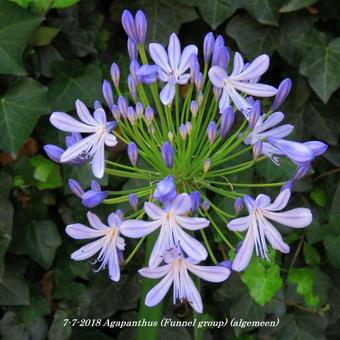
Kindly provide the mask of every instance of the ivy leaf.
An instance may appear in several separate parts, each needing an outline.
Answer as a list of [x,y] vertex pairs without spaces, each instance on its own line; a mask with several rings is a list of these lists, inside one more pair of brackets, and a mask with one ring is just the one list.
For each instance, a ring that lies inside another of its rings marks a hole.
[[281,0],[242,0],[238,2],[238,6],[244,8],[258,21],[262,24],[267,25],[271,25],[278,26],[279,9],[281,4]]
[[309,6],[317,2],[319,0],[287,0],[280,9],[279,11],[282,13],[285,13],[295,11]]
[[13,220],[13,211],[14,213],[13,207],[10,201],[6,197],[0,196],[0,263],[1,261],[0,270],[0,281],[1,283],[4,272],[4,264],[3,262],[4,256],[11,241],[12,235],[11,237],[12,232]]
[[81,99],[85,104],[92,107],[94,100],[101,98],[100,88],[101,90],[102,73],[100,67],[95,64],[90,64],[84,68],[80,61],[76,60],[77,61],[57,61],[53,63],[51,68],[52,74],[55,78],[51,83],[48,90],[48,97],[52,110],[65,111],[69,111],[74,109],[74,104],[77,99]]
[[335,267],[340,269],[340,235],[326,234],[323,241],[326,251],[327,258],[331,264]]
[[1,148],[13,154],[23,145],[31,133],[36,123],[41,115],[49,111],[46,96],[46,88],[36,81],[29,78],[25,78],[14,83],[14,84],[0,99],[0,129],[2,132],[0,138],[0,148]]
[[61,239],[56,226],[52,221],[45,220],[37,222],[33,221],[30,225],[26,231],[25,238],[25,244],[26,250],[28,255],[44,268],[47,269],[50,267],[54,259],[56,250],[61,243]]
[[199,11],[203,18],[211,27],[214,30],[220,25],[228,18],[232,16],[238,7],[236,3],[235,5],[232,0],[213,0],[209,1],[203,0],[196,1],[196,6],[198,7]]
[[0,74],[12,74],[20,76],[27,74],[22,61],[22,55],[27,43],[28,37],[42,21],[43,18],[32,14],[19,6],[5,0],[0,0]]
[[317,250],[312,246],[305,242],[304,245],[303,250],[304,258],[307,264],[312,266],[316,266],[320,264],[320,256]]
[[288,275],[288,282],[297,285],[297,293],[303,296],[306,304],[313,306],[318,306],[320,303],[320,298],[314,295],[313,290],[314,285],[315,281],[315,272],[312,268],[305,268],[291,269]]
[[226,29],[226,33],[234,39],[242,52],[248,59],[252,59],[259,55],[259,54],[264,53],[271,55],[276,48],[278,37],[278,32],[277,28],[270,26],[265,26],[260,24],[254,19],[249,15],[238,15],[233,18],[228,24]]
[[316,315],[304,315],[294,314],[290,313],[280,318],[280,322],[275,332],[275,339],[279,340],[283,340],[287,339],[292,340],[299,340],[303,339],[318,340],[325,338],[324,333],[327,324],[325,319],[320,316]]
[[141,1],[129,0],[118,0],[113,3],[110,9],[112,20],[120,22],[121,16],[124,9],[129,9],[135,12],[142,7],[146,15],[148,20],[147,40],[149,41],[158,42],[167,45],[169,36],[173,32],[178,33],[180,28],[183,23],[192,21],[198,18],[197,13],[194,8],[178,4],[175,0],[145,0]]
[[40,46],[45,46],[50,44],[51,42],[56,36],[59,33],[60,29],[52,27],[44,26],[39,26],[33,33],[30,38],[30,44],[37,47]]
[[314,34],[310,48],[303,59],[299,68],[299,72],[308,78],[309,83],[320,99],[326,104],[332,94],[340,85],[340,79],[338,75],[340,74],[340,38],[336,38],[329,42],[328,40],[320,34]]
[[340,222],[340,182],[338,182],[335,192],[333,196],[332,204],[330,209],[329,218],[329,224],[339,224]]
[[48,331],[48,339],[53,340],[68,339],[70,336],[72,332],[72,328],[70,324],[68,324],[64,326],[64,320],[70,318],[70,311],[63,305],[58,308],[58,309],[54,314],[53,320],[51,325]]
[[16,306],[17,305],[29,305],[29,291],[28,286],[26,281],[20,272],[12,270],[6,270],[5,275],[3,280],[0,284],[0,305]]
[[280,270],[279,266],[274,263],[266,264],[266,265],[261,261],[255,258],[250,264],[245,271],[241,276],[242,282],[246,284],[249,290],[251,296],[258,304],[263,305],[270,301],[275,294],[282,286],[282,279],[280,276]]

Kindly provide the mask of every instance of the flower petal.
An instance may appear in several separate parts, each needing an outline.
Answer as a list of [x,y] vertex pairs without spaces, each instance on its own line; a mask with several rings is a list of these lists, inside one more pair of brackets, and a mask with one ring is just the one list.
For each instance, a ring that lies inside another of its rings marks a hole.
[[72,132],[91,133],[96,131],[97,130],[97,126],[91,126],[78,121],[69,115],[63,112],[53,112],[50,117],[50,120],[51,124],[60,130],[67,132]]
[[233,80],[240,81],[245,81],[250,80],[259,76],[260,76],[266,72],[269,66],[269,58],[267,55],[263,54],[254,59],[246,69],[237,75],[233,76]]
[[172,269],[157,285],[150,290],[146,297],[145,301],[145,305],[149,307],[152,307],[156,305],[164,298],[167,293],[173,282],[173,274]]
[[247,217],[241,217],[231,220],[227,225],[228,228],[233,231],[244,231],[248,229],[250,221],[250,216],[245,216]]
[[82,203],[85,207],[90,208],[92,208],[98,205],[107,197],[108,193],[109,192],[102,191],[104,192],[98,192],[93,190],[89,190],[83,194],[82,197]]
[[71,254],[71,259],[78,261],[80,261],[88,258],[91,257],[99,251],[103,246],[106,240],[104,236],[99,239],[89,243],[81,248],[75,252]]
[[189,211],[191,208],[191,199],[189,195],[185,193],[181,193],[183,194],[177,195],[177,196],[172,202],[170,206],[170,209],[177,215],[182,215]]
[[234,260],[232,265],[232,269],[235,271],[241,271],[245,269],[249,263],[251,259],[253,252],[254,248],[254,244],[253,231],[249,229],[243,242],[241,247],[238,252]]
[[294,126],[289,124],[285,124],[285,125],[280,126],[269,130],[262,133],[258,133],[257,136],[260,139],[269,137],[282,138],[287,136],[293,131],[294,127]]
[[100,109],[95,110],[94,114],[94,118],[97,122],[98,125],[106,125],[107,121],[106,115],[104,110],[102,108],[98,108]]
[[78,99],[76,101],[76,108],[77,114],[80,119],[80,120],[89,125],[98,126],[98,123],[93,117],[90,113],[90,112],[84,103]]
[[149,52],[151,57],[155,63],[167,73],[171,73],[171,68],[168,61],[168,56],[163,46],[157,43],[153,43],[149,44]]
[[228,91],[224,88],[223,87],[221,98],[220,96],[219,103],[219,108],[220,112],[223,112],[226,108],[230,106],[230,99]]
[[268,241],[275,250],[278,250],[283,253],[289,253],[290,249],[290,248],[283,240],[281,235],[273,225],[268,221],[264,218],[262,216],[261,221],[264,231],[265,236]]
[[208,72],[209,78],[213,85],[218,88],[222,88],[223,86],[224,81],[227,77],[227,75],[226,71],[222,68],[218,66],[212,66]]
[[[275,112],[269,116],[259,127],[256,127],[256,132],[259,133],[267,130],[279,124],[284,118],[284,114],[281,112]],[[260,117],[263,119],[264,115]]]
[[161,228],[160,233],[155,243],[154,244],[152,251],[149,258],[149,267],[153,268],[159,266],[159,264],[163,261],[164,255],[166,252],[167,248],[175,246],[171,237],[171,233],[168,226],[168,221],[165,221]]
[[161,225],[161,221],[159,220],[153,221],[131,220],[127,220],[123,221],[120,227],[121,234],[122,234],[128,237],[134,238],[138,238],[142,237],[151,233],[155,230]]
[[178,73],[181,74],[182,74],[190,67],[191,61],[192,56],[198,54],[198,50],[196,46],[194,45],[189,45],[185,47],[181,55],[180,61],[178,69]]
[[245,98],[244,98],[236,91],[234,87],[230,86],[228,86],[229,95],[237,108],[240,110],[249,110],[251,109],[251,105],[247,102]]
[[146,202],[144,205],[144,209],[146,213],[151,219],[156,220],[160,219],[163,216],[164,212],[160,207],[151,202]]
[[116,282],[118,282],[120,279],[120,270],[119,261],[117,253],[117,250],[114,244],[112,244],[109,246],[110,250],[109,256],[109,261],[108,266],[110,279]]
[[287,226],[295,228],[302,228],[308,226],[312,221],[312,215],[310,209],[304,208],[298,208],[290,210],[283,212],[278,212],[264,211],[264,216],[271,220],[272,220],[281,224],[285,226]]
[[313,151],[314,157],[318,156],[324,153],[328,149],[328,145],[322,142],[318,141],[311,141],[303,143],[305,145]]
[[181,49],[180,42],[176,34],[174,33],[173,33],[170,35],[168,47],[167,53],[168,51],[168,57],[170,65],[170,66],[172,69],[173,70],[177,70],[180,62],[181,54]]
[[78,223],[74,224],[71,224],[66,227],[66,233],[71,237],[75,239],[87,239],[100,237],[106,234],[107,231],[103,229],[99,230],[90,228],[82,224]]
[[110,213],[110,215],[108,217],[108,223],[110,227],[114,227],[119,228],[122,222],[121,218],[115,213]]
[[279,195],[276,198],[274,202],[266,207],[266,210],[273,211],[277,211],[281,210],[286,207],[287,204],[291,195],[291,191],[288,189],[284,189],[286,190],[281,191]]
[[208,226],[210,222],[206,219],[205,218],[193,217],[189,217],[176,215],[175,218],[177,222],[180,226],[189,230],[199,230],[204,228]]
[[88,212],[87,214],[87,218],[91,226],[96,229],[103,229],[107,230],[108,228],[108,226],[107,226],[102,222],[98,216],[91,212]]
[[110,146],[108,147],[112,147],[118,144],[116,137],[112,134],[107,134],[105,138],[105,145]]
[[168,82],[163,88],[160,93],[160,99],[163,104],[166,105],[170,104],[173,100],[175,96],[175,84]]
[[230,270],[224,267],[220,266],[204,266],[194,265],[190,263],[187,263],[187,269],[200,278],[210,282],[220,282],[224,281],[228,278],[230,274]]
[[270,204],[271,200],[269,196],[262,194],[261,194],[256,197],[254,205],[255,208],[264,208],[268,206]]
[[262,97],[269,97],[273,96],[277,93],[277,89],[272,86],[260,83],[247,83],[243,82],[233,81],[233,86],[238,90],[253,96]]
[[142,275],[142,276],[147,278],[156,279],[160,278],[164,276],[169,272],[171,268],[171,264],[167,264],[155,268],[145,267],[137,271]]
[[235,52],[233,64],[233,70],[231,74],[230,73],[230,77],[236,76],[237,75],[243,70],[244,66],[244,62],[242,57],[240,53],[236,52]]
[[196,286],[193,281],[190,277],[188,273],[186,271],[186,273],[183,277],[186,293],[186,297],[189,303],[192,307],[197,313],[202,313],[203,311],[203,306],[201,297],[199,292]]
[[91,161],[92,170],[95,177],[100,178],[102,178],[104,176],[105,168],[105,162],[104,143],[100,141],[99,141],[97,145],[97,149],[95,152]]

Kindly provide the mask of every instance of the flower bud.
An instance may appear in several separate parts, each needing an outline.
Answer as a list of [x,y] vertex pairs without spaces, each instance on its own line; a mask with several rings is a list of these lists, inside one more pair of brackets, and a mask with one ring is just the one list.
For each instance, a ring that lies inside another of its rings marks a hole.
[[103,109],[103,108],[99,100],[95,100],[94,102],[94,106],[93,104],[95,110],[102,109]]
[[212,32],[210,32],[205,36],[203,44],[203,50],[204,62],[207,63],[209,62],[212,54],[215,42],[214,35]]
[[124,213],[121,209],[117,209],[115,212],[118,217],[122,220],[124,217]]
[[111,66],[110,72],[113,83],[116,88],[120,87],[119,86],[120,78],[120,71],[119,66],[115,63],[114,62]]
[[174,152],[171,143],[167,141],[161,147],[161,153],[163,160],[165,164],[168,168],[172,168],[173,164],[174,156]]
[[203,210],[206,211],[208,211],[210,209],[210,205],[209,201],[205,200],[201,203],[203,204],[201,205]]
[[197,74],[195,78],[195,85],[198,92],[202,90],[204,82],[203,74],[201,72],[197,73]]
[[144,44],[146,35],[147,27],[147,22],[146,17],[143,11],[139,10],[138,10],[135,17],[135,27],[138,41],[138,44]]
[[143,107],[142,103],[138,102],[137,103],[135,109],[137,116],[137,118],[139,118],[143,116],[144,107]]
[[176,191],[174,179],[172,176],[167,176],[162,180],[158,183],[155,191],[153,195],[153,197],[163,203],[170,202],[177,196]]
[[130,142],[128,145],[127,149],[128,157],[130,161],[133,166],[136,166],[138,161],[138,150],[137,146],[134,142]]
[[230,59],[230,55],[226,46],[221,46],[215,49],[213,56],[213,60],[212,65],[220,66],[221,68],[226,69],[228,65]]
[[190,110],[191,112],[193,117],[196,117],[198,112],[198,103],[194,100],[192,100],[190,106]]
[[174,137],[172,132],[170,130],[168,133],[168,138],[170,142],[172,142]]
[[154,113],[153,109],[149,106],[145,109],[145,118],[147,123],[150,124],[151,124],[154,118]]
[[43,148],[49,158],[55,162],[60,163],[60,159],[65,150],[64,150],[59,147],[55,145],[49,144],[48,144],[43,147]]
[[232,268],[233,261],[229,260],[225,260],[221,262],[216,265],[229,269],[230,271]]
[[117,102],[118,106],[118,107],[122,117],[125,119],[127,118],[127,113],[128,103],[125,97],[121,96],[120,95]]
[[217,131],[216,124],[213,120],[212,122],[210,122],[207,128],[207,133],[208,139],[211,145],[212,144],[215,142]]
[[263,144],[261,140],[258,140],[253,146],[253,159],[255,160],[259,158],[262,154],[263,150]]
[[136,61],[138,60],[131,60],[130,65],[130,73],[133,78],[133,79],[136,83],[137,85],[138,81],[138,78],[137,73],[140,67],[138,62]]
[[185,140],[187,136],[187,131],[186,126],[185,124],[181,124],[179,128],[179,133],[182,139]]
[[102,91],[103,95],[108,107],[110,108],[113,104],[113,94],[111,84],[106,80],[104,80],[103,83],[102,87]]
[[121,18],[122,25],[126,33],[131,40],[136,44],[138,43],[138,38],[135,25],[135,21],[130,11],[126,10],[124,10],[124,11]]
[[128,85],[129,91],[131,95],[131,97],[135,100],[137,97],[137,86],[136,82],[131,74],[130,76],[129,74],[128,79]]
[[113,105],[111,108],[111,110],[112,114],[116,121],[119,121],[120,119],[121,114],[120,113],[119,109],[117,105]]
[[205,172],[206,174],[209,170],[211,166],[211,159],[209,158],[206,160],[205,161],[203,167],[204,174]]
[[236,215],[240,215],[239,214],[241,211],[243,207],[243,199],[241,198],[237,198],[234,203],[234,208]]
[[249,123],[249,128],[253,129],[255,127],[261,112],[261,104],[259,100],[256,100],[253,105],[250,111],[248,119]]
[[197,75],[200,71],[200,67],[197,56],[194,53],[191,58],[190,67],[190,75],[191,83],[194,83]]
[[222,112],[221,116],[220,133],[222,139],[224,139],[227,135],[231,128],[234,122],[235,116],[234,112],[231,106],[229,106]]
[[194,215],[198,210],[200,205],[201,196],[199,191],[194,191],[190,193],[191,203],[191,211]]
[[129,193],[128,199],[129,203],[132,208],[132,209],[136,211],[138,208],[138,198],[135,193],[131,193],[130,195]]
[[129,106],[127,110],[127,117],[130,122],[132,125],[136,122],[137,116],[136,112],[133,107]]
[[291,90],[292,84],[291,80],[289,78],[285,78],[280,84],[278,88],[278,90],[271,107],[273,109],[271,110],[276,110],[280,107],[287,97]]
[[129,38],[127,42],[127,47],[130,60],[137,60],[138,56],[138,50],[136,44]]
[[69,187],[72,192],[72,193],[81,198],[84,193],[84,191],[81,187],[78,181],[77,181],[73,179],[69,179],[68,181]]
[[187,121],[185,125],[186,127],[187,133],[189,136],[192,130],[192,125],[190,121],[188,121],[188,123]]

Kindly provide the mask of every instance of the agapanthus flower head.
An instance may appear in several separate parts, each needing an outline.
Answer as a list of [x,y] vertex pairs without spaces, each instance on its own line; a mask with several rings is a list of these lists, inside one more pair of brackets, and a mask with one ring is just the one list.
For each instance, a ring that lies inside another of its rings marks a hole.
[[197,217],[189,217],[185,215],[191,208],[191,200],[188,194],[184,193],[178,195],[172,202],[163,209],[151,202],[144,203],[144,210],[152,221],[132,220],[127,220],[122,224],[121,231],[123,235],[134,238],[139,238],[148,235],[160,227],[160,233],[149,258],[149,267],[157,267],[163,260],[163,256],[167,249],[176,247],[176,245],[180,245],[184,252],[189,256],[200,261],[206,259],[208,254],[204,246],[198,241],[184,231],[185,229],[191,231],[199,230],[207,227],[209,223],[208,219]]
[[219,101],[219,105],[220,111],[223,111],[228,105],[229,107],[231,100],[240,111],[247,111],[251,109],[251,107],[244,98],[240,95],[238,91],[257,97],[269,97],[274,96],[278,91],[272,86],[259,83],[252,83],[251,80],[264,74],[267,70],[269,66],[269,57],[266,55],[259,56],[246,67],[245,66],[242,56],[236,51],[234,58],[234,63],[233,70],[229,75],[224,68],[217,66],[212,66],[209,71],[209,76],[210,80],[215,87],[222,89],[222,95]]
[[271,220],[277,222],[285,226],[296,228],[302,228],[308,226],[312,220],[312,215],[310,210],[305,208],[297,208],[283,212],[279,212],[286,207],[291,194],[290,190],[287,189],[280,192],[272,204],[271,199],[266,195],[260,194],[255,200],[247,195],[243,198],[248,211],[249,215],[245,217],[241,217],[233,220],[228,223],[228,228],[233,231],[247,231],[244,241],[233,262],[233,270],[238,271],[242,271],[248,264],[252,256],[254,248],[257,256],[268,259],[268,249],[266,244],[266,240],[270,243],[273,248],[283,253],[289,253],[289,246],[283,240],[280,234],[274,226],[268,221]]
[[104,145],[111,147],[115,146],[117,143],[116,137],[111,132],[114,127],[115,127],[116,123],[112,121],[107,121],[106,115],[103,109],[96,110],[92,116],[85,105],[81,101],[77,100],[76,104],[77,112],[80,121],[63,112],[54,112],[50,117],[51,124],[62,131],[74,133],[87,133],[89,135],[67,148],[65,152],[61,155],[60,162],[68,162],[80,158],[89,159],[92,166],[93,173],[97,178],[103,178],[105,165],[104,150]]
[[74,179],[69,179],[68,183],[71,191],[77,196],[80,198],[83,205],[88,208],[92,208],[98,205],[103,202],[103,200],[107,197],[108,193],[107,191],[102,191],[100,186],[98,182],[94,180],[91,183],[91,189],[86,191],[85,192],[79,183],[79,182]]
[[163,104],[167,105],[171,103],[175,96],[175,88],[176,84],[184,85],[190,80],[190,73],[186,73],[190,65],[192,55],[197,55],[198,51],[197,47],[193,45],[186,46],[182,53],[181,50],[180,41],[174,32],[170,37],[167,53],[163,46],[157,43],[151,43],[149,46],[149,51],[152,59],[159,68],[158,72],[159,74],[159,78],[162,82],[166,82],[166,84],[163,88],[160,94],[160,99]]
[[91,258],[98,252],[97,261],[102,263],[97,270],[108,268],[111,280],[115,281],[119,281],[120,277],[120,268],[119,264],[118,251],[123,251],[125,247],[125,241],[120,235],[120,231],[121,219],[115,213],[111,213],[108,218],[108,225],[106,225],[100,220],[98,216],[88,211],[87,216],[91,228],[79,223],[71,224],[66,227],[66,233],[73,238],[78,240],[91,239],[97,239],[92,241],[75,252],[70,255],[73,260],[79,261]]
[[201,266],[197,264],[200,262],[189,257],[185,257],[178,248],[173,248],[165,253],[164,258],[164,265],[154,268],[150,267],[143,268],[138,272],[145,277],[155,279],[163,278],[155,287],[150,290],[145,299],[145,304],[150,307],[157,305],[165,296],[172,285],[173,285],[173,303],[175,304],[177,300],[182,301],[183,299],[187,300],[194,310],[199,313],[203,313],[203,306],[200,294],[190,276],[189,272],[206,281],[213,282],[223,282],[230,276],[230,270],[222,266]]

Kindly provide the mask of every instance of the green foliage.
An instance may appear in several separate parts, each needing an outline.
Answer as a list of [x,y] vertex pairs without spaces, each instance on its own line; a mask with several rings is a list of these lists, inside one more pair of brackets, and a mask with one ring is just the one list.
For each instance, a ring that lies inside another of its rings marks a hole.
[[281,288],[283,283],[280,274],[280,267],[273,262],[271,262],[268,264],[258,260],[259,259],[254,259],[249,265],[241,276],[242,282],[246,284],[249,290],[251,296],[256,302],[262,306],[271,300],[277,291]]

